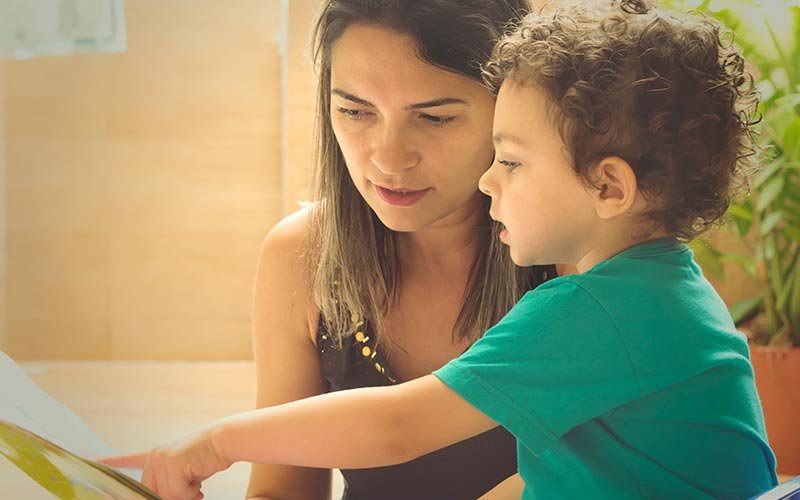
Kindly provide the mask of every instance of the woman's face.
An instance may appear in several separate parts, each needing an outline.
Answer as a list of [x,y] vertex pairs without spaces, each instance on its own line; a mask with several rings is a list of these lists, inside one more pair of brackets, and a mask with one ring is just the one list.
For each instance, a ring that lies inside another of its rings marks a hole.
[[416,56],[417,44],[413,37],[374,25],[358,24],[347,28],[332,48],[331,95],[331,119],[333,129],[355,186],[383,223],[390,229],[407,232],[452,224],[469,217],[480,204],[481,195],[477,189],[478,180],[493,160],[493,147],[491,134],[494,99],[490,92],[476,81],[423,62]]

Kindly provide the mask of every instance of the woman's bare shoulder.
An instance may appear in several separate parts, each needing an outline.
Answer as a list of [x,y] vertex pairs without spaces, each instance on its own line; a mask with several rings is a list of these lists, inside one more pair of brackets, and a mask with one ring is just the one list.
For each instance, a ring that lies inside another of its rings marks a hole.
[[312,299],[309,276],[307,234],[310,212],[310,208],[304,208],[281,219],[268,233],[264,239],[260,253],[255,285],[258,299],[260,295],[269,302],[283,305],[285,311],[294,311],[292,323],[299,327],[298,321],[303,320],[302,330],[314,341],[318,318],[318,310]]
[[272,228],[266,235],[262,249],[262,256],[265,250],[270,254],[280,254],[281,251],[306,251],[307,233],[311,208],[305,207],[284,217],[277,223]]

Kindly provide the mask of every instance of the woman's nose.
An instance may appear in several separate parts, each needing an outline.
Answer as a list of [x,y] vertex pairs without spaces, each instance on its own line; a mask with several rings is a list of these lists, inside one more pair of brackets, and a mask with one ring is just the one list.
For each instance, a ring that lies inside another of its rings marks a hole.
[[385,174],[390,175],[398,173],[415,166],[419,163],[420,155],[414,146],[408,132],[401,129],[392,127],[379,131],[373,140],[371,151],[371,160],[374,165]]

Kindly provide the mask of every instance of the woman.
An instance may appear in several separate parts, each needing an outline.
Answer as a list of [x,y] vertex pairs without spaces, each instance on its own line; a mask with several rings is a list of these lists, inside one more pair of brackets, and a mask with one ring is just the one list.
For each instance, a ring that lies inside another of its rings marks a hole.
[[[488,216],[488,200],[477,189],[478,179],[493,161],[491,127],[494,98],[481,81],[479,68],[507,23],[529,8],[525,0],[327,0],[315,31],[315,56],[319,72],[317,148],[312,205],[280,221],[265,239],[257,272],[254,306],[254,348],[258,381],[258,407],[270,406],[330,391],[396,383],[427,375],[464,351],[526,292],[555,273],[549,268],[515,269]],[[496,429],[400,466],[344,471],[346,499],[476,499],[516,472],[515,440],[503,428]],[[330,471],[273,465],[253,465],[247,498],[318,499],[330,496]],[[352,440],[370,440],[353,421]]]

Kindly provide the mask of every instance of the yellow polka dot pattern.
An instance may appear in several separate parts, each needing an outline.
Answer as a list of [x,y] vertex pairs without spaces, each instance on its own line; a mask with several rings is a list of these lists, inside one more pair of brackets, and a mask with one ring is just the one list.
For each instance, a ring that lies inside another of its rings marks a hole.
[[[366,358],[374,360],[378,351],[366,344],[371,339],[361,330],[357,330],[354,336],[355,341],[360,344],[364,344],[361,348],[361,354]],[[365,322],[356,314],[352,314],[351,319],[355,328],[360,328]],[[373,365],[376,371],[382,374],[386,374],[386,368],[376,361]],[[390,375],[386,375],[392,383],[396,383],[396,379]]]

